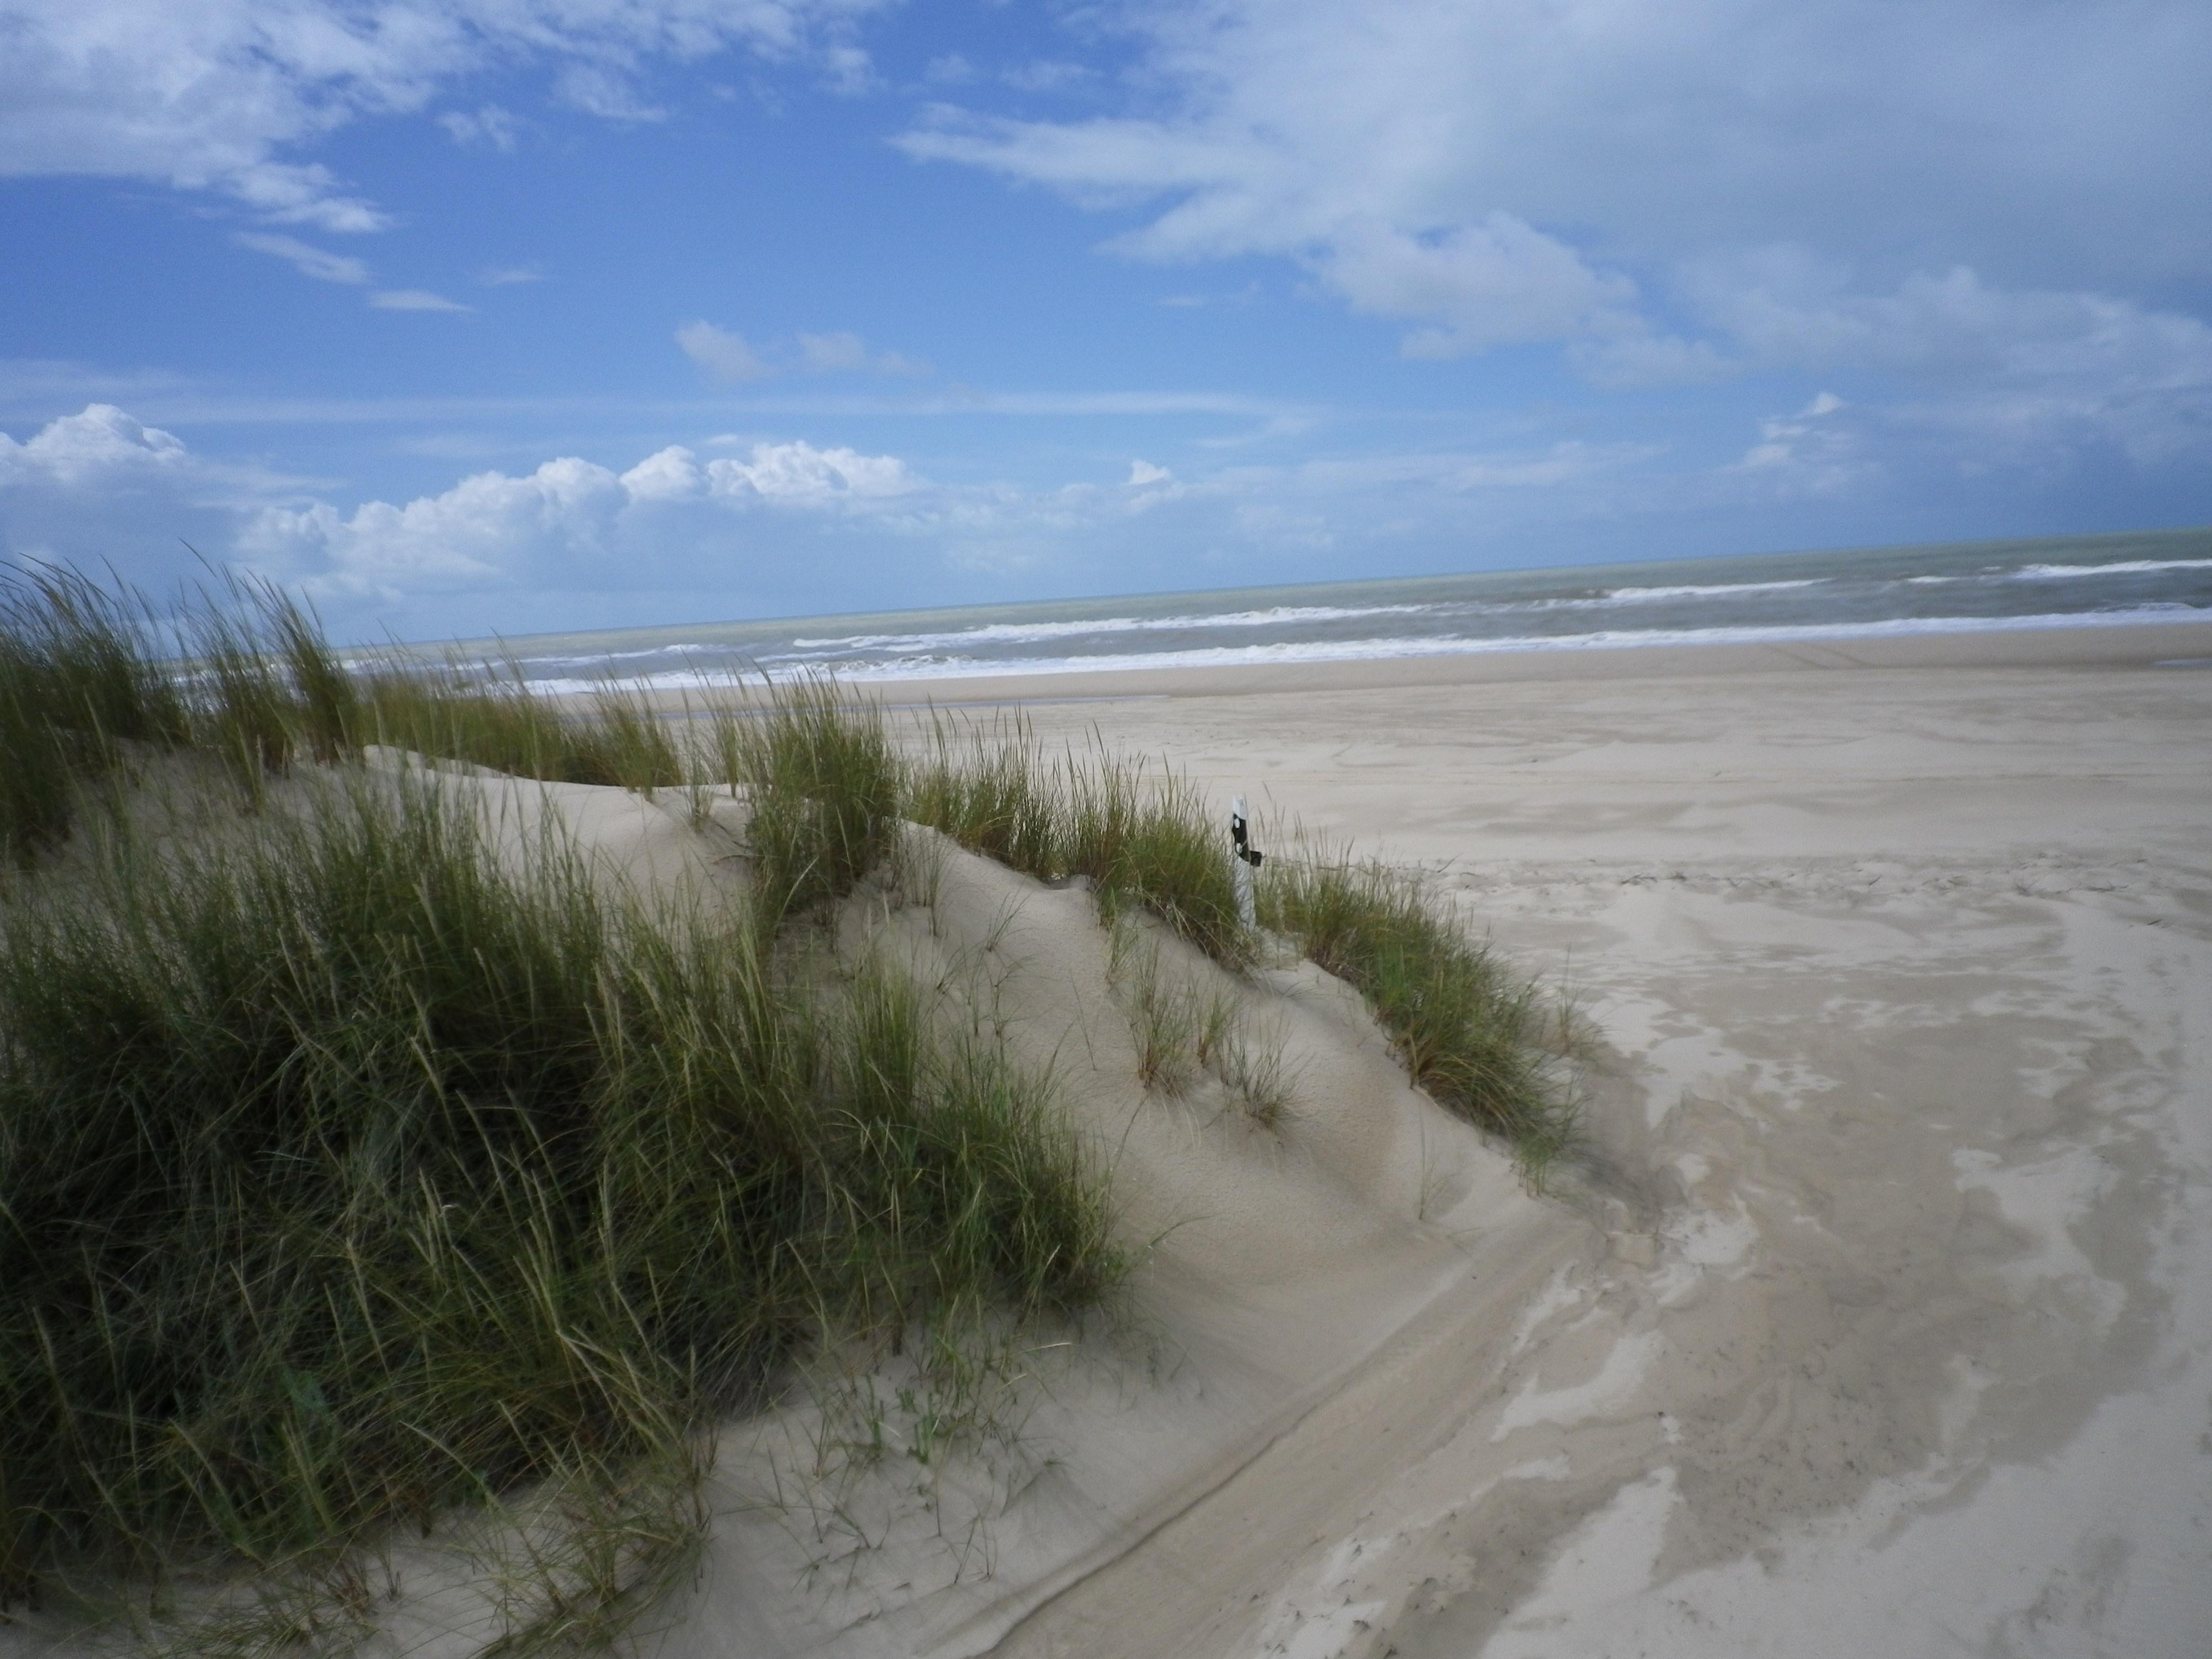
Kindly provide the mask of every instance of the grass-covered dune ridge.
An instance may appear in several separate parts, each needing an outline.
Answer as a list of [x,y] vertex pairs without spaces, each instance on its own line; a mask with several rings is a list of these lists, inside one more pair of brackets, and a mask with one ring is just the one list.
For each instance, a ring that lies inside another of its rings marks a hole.
[[[29,1600],[117,1570],[143,1583],[242,1561],[284,1583],[340,1583],[352,1547],[537,1492],[564,1519],[492,1634],[509,1645],[606,1638],[700,1540],[699,1485],[716,1421],[763,1403],[825,1345],[959,1346],[963,1334],[1046,1326],[1110,1301],[1128,1266],[1101,1157],[1056,1110],[1052,1079],[890,963],[839,955],[841,906],[931,901],[915,823],[1047,883],[1084,878],[1105,922],[1141,912],[1233,974],[1249,969],[1261,942],[1238,925],[1222,839],[1188,781],[1106,752],[1047,757],[1018,729],[955,731],[902,753],[875,710],[810,683],[673,726],[616,688],[575,712],[549,708],[512,681],[345,672],[307,617],[270,590],[186,620],[189,665],[156,661],[143,606],[57,576],[12,592],[0,646],[0,713],[41,744],[0,821],[15,870],[0,894],[0,1601]],[[1376,875],[1324,903],[1293,861],[1265,872],[1263,919],[1361,992],[1440,1103],[1532,1148],[1567,1125],[1509,981],[1412,890]],[[487,810],[490,782],[394,758],[394,750],[562,785],[652,789],[737,872],[732,890],[634,892],[611,883],[550,816],[522,839]],[[1189,1041],[1224,1076],[1266,1070],[1201,1017]],[[1280,1119],[1280,1082],[1247,1086],[1255,1121]]]
[[766,937],[748,925],[615,907],[556,843],[502,876],[467,817],[427,788],[356,779],[227,843],[163,854],[116,839],[69,893],[14,907],[0,951],[0,1412],[9,1581],[20,1594],[47,1564],[89,1549],[150,1559],[209,1546],[265,1562],[589,1460],[681,1459],[691,1428],[754,1400],[777,1365],[826,1329],[893,1327],[968,1307],[1038,1313],[1093,1303],[1118,1272],[1098,1184],[1046,1112],[1039,1085],[981,1052],[939,1053],[924,1022],[882,991],[848,1009],[793,994]]
[[[1575,1145],[1575,1110],[1554,1075],[1554,1050],[1567,1036],[1538,1005],[1535,987],[1467,935],[1449,905],[1417,876],[1296,834],[1261,866],[1255,888],[1260,926],[1292,941],[1310,960],[1358,989],[1393,1039],[1411,1077],[1443,1106],[1507,1140],[1534,1177]],[[1049,755],[1017,718],[981,726],[937,720],[910,770],[902,810],[970,848],[1043,880],[1087,877],[1108,914],[1127,903],[1150,910],[1225,967],[1251,963],[1258,937],[1241,926],[1224,830],[1191,780],[1094,745],[1087,754]]]

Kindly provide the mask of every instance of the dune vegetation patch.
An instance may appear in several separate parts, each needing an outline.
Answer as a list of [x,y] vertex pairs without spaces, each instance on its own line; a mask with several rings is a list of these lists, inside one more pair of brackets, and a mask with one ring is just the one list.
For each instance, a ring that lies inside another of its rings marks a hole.
[[1117,755],[1095,742],[1088,751],[1049,755],[1017,717],[981,726],[939,719],[908,775],[902,809],[909,818],[940,830],[964,847],[1045,882],[1087,878],[1107,917],[1126,903],[1147,908],[1225,967],[1243,967],[1253,960],[1254,939],[1240,922],[1232,873],[1223,852],[1221,830],[1198,787],[1190,779],[1138,757]]
[[1576,1110],[1571,1097],[1556,1079],[1556,1057],[1543,1038],[1553,1024],[1534,985],[1466,934],[1449,909],[1417,876],[1325,845],[1301,845],[1293,856],[1273,859],[1261,867],[1256,905],[1263,924],[1295,941],[1310,960],[1358,989],[1389,1033],[1411,1078],[1442,1105],[1507,1141],[1534,1183],[1576,1144]]
[[[1267,942],[1243,922],[1221,830],[1188,778],[1103,749],[1048,757],[1018,724],[937,726],[919,753],[900,751],[875,708],[811,680],[676,723],[619,686],[563,709],[506,676],[341,660],[310,616],[272,588],[231,588],[173,617],[59,573],[33,577],[0,595],[0,1606],[106,1597],[173,1649],[343,1648],[376,1626],[367,1560],[401,1539],[451,1540],[487,1648],[605,1643],[682,1571],[703,1538],[714,1425],[770,1402],[827,1349],[938,1356],[953,1376],[977,1346],[1111,1306],[1128,1270],[1103,1161],[1057,1109],[1053,1080],[886,961],[839,958],[834,915],[858,893],[932,903],[917,823],[1044,883],[1086,884],[1125,963],[1143,1089],[1170,1097],[1210,1070],[1260,1125],[1290,1122],[1294,1079],[1222,994],[1194,1000],[1126,926],[1139,910],[1237,975],[1251,973]],[[1365,995],[1419,1084],[1542,1167],[1571,1137],[1571,1115],[1528,1043],[1528,996],[1416,888],[1380,868],[1280,860],[1262,872],[1261,922]],[[742,805],[731,888],[611,886],[555,813],[520,838],[450,762],[511,777],[678,793],[676,817],[730,851],[729,796]],[[959,1414],[933,1410],[911,1426],[923,1445]]]

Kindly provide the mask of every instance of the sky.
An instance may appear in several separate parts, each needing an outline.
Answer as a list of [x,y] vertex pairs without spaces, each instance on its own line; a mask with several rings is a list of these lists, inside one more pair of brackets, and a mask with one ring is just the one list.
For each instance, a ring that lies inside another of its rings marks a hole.
[[2203,0],[0,0],[0,562],[70,562],[161,591],[228,566],[304,591],[340,637],[417,639],[1639,559],[2185,526],[2212,521],[2212,15]]

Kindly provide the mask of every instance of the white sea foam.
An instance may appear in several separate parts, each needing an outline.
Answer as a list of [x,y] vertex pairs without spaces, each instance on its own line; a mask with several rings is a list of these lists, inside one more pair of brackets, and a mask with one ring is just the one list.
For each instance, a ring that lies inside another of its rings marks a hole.
[[1403,604],[1368,607],[1288,606],[1220,613],[1190,613],[1147,618],[1124,617],[1041,623],[990,624],[939,633],[860,635],[837,637],[795,637],[791,642],[794,647],[819,650],[891,649],[905,652],[936,650],[967,645],[1040,643],[1055,639],[1115,633],[1184,630],[1202,628],[1267,627],[1424,612],[1438,608],[1425,605]]
[[[950,655],[848,662],[837,671],[845,681],[878,683],[938,679],[1422,658],[1504,653],[1635,648],[1651,646],[1782,643],[1930,635],[2124,626],[2158,622],[2212,620],[2212,608],[2165,602],[2116,611],[1990,617],[1972,617],[1895,618],[1852,623],[1724,626],[1686,629],[1606,629],[1576,635],[1497,637],[1375,637],[1356,640],[1289,641],[1163,651],[1007,660]],[[737,684],[744,677],[727,672],[701,671],[654,674],[641,682],[647,690],[679,690]],[[533,689],[550,696],[592,691],[602,683],[595,678],[532,681]],[[796,666],[776,678],[806,672]]]
[[2212,569],[2212,558],[2203,559],[2150,560],[2129,561],[2100,565],[2073,565],[2037,564],[2025,566],[2010,574],[2013,580],[2044,580],[2141,574],[2183,569]]
[[1567,600],[1555,603],[1583,605],[1615,602],[1645,602],[1687,598],[1701,598],[1798,589],[1821,585],[1833,579],[1823,577],[1750,583],[1626,587],[1610,590],[1602,598]]
[[1283,606],[1218,613],[1188,612],[1155,617],[1115,617],[1048,622],[986,624],[949,631],[795,637],[790,643],[798,651],[825,653],[884,651],[908,656],[981,646],[1016,646],[1094,635],[1200,629],[1276,628],[1395,616],[1485,616],[1592,608],[1690,598],[1711,598],[1809,587],[1831,580],[1815,578],[1770,582],[1620,588],[1595,594],[1519,600],[1450,600],[1430,604],[1399,604],[1370,606]]

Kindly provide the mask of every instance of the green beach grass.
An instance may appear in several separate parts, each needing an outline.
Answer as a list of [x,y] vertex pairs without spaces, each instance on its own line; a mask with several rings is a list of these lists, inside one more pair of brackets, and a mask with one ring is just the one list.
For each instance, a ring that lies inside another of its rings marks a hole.
[[1546,1022],[1536,985],[1515,973],[1485,945],[1470,940],[1448,908],[1419,877],[1329,847],[1299,844],[1291,855],[1270,858],[1261,868],[1256,904],[1262,924],[1295,940],[1310,961],[1358,988],[1387,1031],[1412,1079],[1440,1104],[1508,1143],[1534,1187],[1577,1145],[1577,1114],[1572,1099],[1555,1079],[1555,1058],[1540,1040]]
[[910,768],[902,810],[915,821],[939,830],[964,847],[1047,882],[1085,877],[1107,917],[1125,903],[1147,908],[1225,967],[1242,968],[1251,962],[1255,943],[1239,921],[1232,874],[1222,851],[1222,835],[1200,791],[1187,777],[1139,758],[1111,753],[1095,739],[1087,750],[1048,757],[1018,717],[979,726],[935,720],[924,756]]

